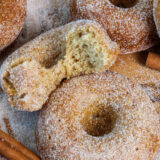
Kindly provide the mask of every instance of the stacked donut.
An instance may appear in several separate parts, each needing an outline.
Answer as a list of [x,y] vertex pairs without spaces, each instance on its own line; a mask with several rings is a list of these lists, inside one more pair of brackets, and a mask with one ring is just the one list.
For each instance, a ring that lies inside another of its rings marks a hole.
[[[160,121],[159,117],[160,109],[160,72],[144,66],[146,52],[137,53],[151,47],[158,43],[158,37],[156,29],[160,28],[159,22],[160,6],[160,0],[140,0],[67,0],[53,1],[54,11],[51,16],[47,15],[48,20],[48,25],[44,24],[44,26],[36,31],[31,24],[31,19],[27,17],[22,35],[17,41],[20,47],[4,60],[0,70],[0,84],[11,106],[16,109],[29,112],[40,110],[37,120],[35,140],[40,157],[44,160],[63,159],[69,160],[76,159],[101,159],[114,160],[118,159],[143,160],[150,160],[154,159],[160,145]],[[0,7],[0,49],[4,58],[7,51],[7,46],[11,44],[19,34],[23,26],[25,19],[25,14],[26,0],[16,1],[2,0]],[[69,22],[73,21],[65,25],[50,30],[44,33],[22,46],[22,44],[39,34],[55,26]],[[63,3],[67,11],[63,13],[64,9],[59,9],[57,14],[57,7]],[[44,21],[45,17],[38,16],[37,19]],[[10,13],[9,11],[15,4],[15,8]],[[62,22],[58,22],[63,14]],[[48,11],[52,8],[45,7]],[[31,25],[34,30],[30,30]],[[64,14],[70,11],[67,15]],[[41,26],[39,22],[37,25]]]

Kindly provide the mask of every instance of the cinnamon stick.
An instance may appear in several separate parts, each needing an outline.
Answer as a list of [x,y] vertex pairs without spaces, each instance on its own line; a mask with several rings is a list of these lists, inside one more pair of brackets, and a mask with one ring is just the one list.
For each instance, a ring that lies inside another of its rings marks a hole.
[[156,53],[149,52],[148,57],[146,62],[146,66],[151,67],[149,68],[155,69],[160,71],[160,54],[156,54]]
[[22,160],[40,160],[40,158],[38,157],[32,152],[26,148],[21,144],[18,142],[13,138],[2,131],[0,129],[0,153],[3,157],[4,156],[9,159]]
[[13,148],[12,148],[4,141],[0,141],[0,154],[4,156],[5,157],[10,160],[10,159],[15,160],[30,160],[20,152],[19,152]]

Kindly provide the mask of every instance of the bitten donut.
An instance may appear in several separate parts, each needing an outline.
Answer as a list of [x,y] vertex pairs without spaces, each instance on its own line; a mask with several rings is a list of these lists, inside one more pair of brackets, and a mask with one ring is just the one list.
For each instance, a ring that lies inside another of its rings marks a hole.
[[72,0],[71,7],[71,13],[72,19],[88,19],[95,20],[101,24],[103,25],[112,40],[117,42],[120,46],[120,53],[124,54],[129,53],[131,53],[141,51],[149,48],[155,44],[157,40],[156,28],[154,23],[153,16],[153,0]]
[[76,77],[64,82],[59,88],[52,93],[49,100],[39,114],[36,127],[36,141],[38,150],[42,159],[53,160],[53,159],[66,160],[78,160],[82,159],[89,160],[105,160],[103,159],[112,160],[151,160],[154,156],[158,149],[159,143],[159,117],[151,103],[149,98],[140,86],[137,85],[126,77],[114,72],[110,71],[98,74],[93,74]]
[[0,3],[0,51],[6,47],[14,41],[19,34],[23,26],[25,18],[26,12],[26,0],[1,0]]
[[33,111],[41,109],[43,105],[47,100],[49,95],[60,83],[64,78],[69,78],[77,75],[103,71],[111,66],[115,61],[119,52],[119,48],[117,44],[111,41],[104,29],[97,23],[92,21],[86,20],[82,20],[73,22],[66,25],[49,31],[41,35],[32,41],[26,44],[16,51],[10,56],[5,60],[0,69],[0,81],[2,88],[7,95],[11,106],[22,110]]
[[156,24],[156,27],[158,32],[159,38],[160,36],[160,0],[154,0],[154,13],[153,11],[154,15],[154,20]]
[[144,57],[148,56],[144,53],[136,53],[132,54],[124,55],[119,55],[116,62],[110,69],[111,70],[117,72],[126,76],[130,78],[135,82],[139,84],[141,84],[142,87],[146,92],[147,93],[154,104],[158,113],[160,113],[160,72],[149,68],[145,66],[145,62],[146,58]]

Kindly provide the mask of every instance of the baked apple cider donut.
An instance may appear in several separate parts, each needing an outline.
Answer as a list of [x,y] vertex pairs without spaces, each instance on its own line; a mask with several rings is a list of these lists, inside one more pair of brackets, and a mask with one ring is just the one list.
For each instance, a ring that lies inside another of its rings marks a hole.
[[14,41],[19,34],[23,26],[25,20],[26,12],[26,0],[0,0],[0,51],[6,47]]
[[71,13],[72,19],[86,19],[95,20],[101,24],[103,25],[112,40],[117,42],[120,46],[120,53],[123,54],[136,52],[144,50],[149,48],[154,45],[157,41],[157,36],[155,24],[153,18],[153,0],[71,0],[73,1],[71,5]]
[[53,29],[41,35],[32,41],[28,43],[16,51],[10,56],[6,59],[2,66],[0,70],[0,78],[2,89],[7,93],[10,104],[14,107],[22,110],[33,111],[41,109],[43,104],[45,103],[49,95],[64,78],[68,78],[82,74],[86,74],[94,72],[99,72],[104,70],[110,67],[115,61],[119,52],[119,48],[117,44],[111,41],[104,29],[97,23],[92,21],[84,20],[73,22],[59,28]]
[[50,98],[40,113],[38,117],[36,129],[36,141],[38,150],[42,159],[53,160],[53,159],[64,160],[79,160],[83,159],[88,160],[151,160],[157,151],[159,144],[159,117],[151,103],[149,98],[141,87],[122,75],[110,71],[102,73],[93,74],[76,77],[66,81],[56,90],[51,94]]
[[160,37],[160,0],[154,0],[154,18],[156,25],[159,37]]

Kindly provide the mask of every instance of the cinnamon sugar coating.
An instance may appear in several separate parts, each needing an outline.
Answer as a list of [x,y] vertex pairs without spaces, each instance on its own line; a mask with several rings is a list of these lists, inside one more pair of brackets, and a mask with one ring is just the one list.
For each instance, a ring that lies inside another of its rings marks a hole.
[[117,72],[126,76],[130,78],[134,81],[142,86],[146,93],[147,93],[154,104],[155,107],[158,113],[160,114],[160,72],[153,69],[151,69],[145,66],[145,60],[146,55],[143,53],[134,53],[136,54],[123,55],[119,55],[115,64],[109,69],[116,72]]
[[[146,93],[147,93],[153,103],[154,106],[158,114],[160,115],[160,72],[156,70],[152,69],[149,68],[145,66],[145,62],[146,58],[145,58],[147,55],[143,53],[134,53],[136,54],[120,55],[119,55],[115,64],[110,69],[113,71],[117,72],[126,76],[130,78],[135,82],[141,84],[141,85]],[[160,147],[159,150],[156,156],[155,160],[159,160],[160,158]]]
[[[117,42],[120,46],[120,53],[123,54],[136,52],[148,49],[152,46],[157,43],[157,38],[156,29],[153,18],[153,0],[138,0],[140,1],[132,0],[78,0],[72,0],[71,9],[71,13],[72,19],[86,19],[95,20],[98,22],[103,25],[112,40]],[[117,5],[121,5],[120,7]],[[122,6],[124,7],[126,8],[122,8]]]
[[98,23],[92,21],[84,20],[73,22],[66,25],[49,31],[41,35],[32,41],[26,44],[16,51],[10,56],[6,59],[1,67],[0,72],[0,82],[3,89],[6,93],[9,101],[12,107],[17,108],[22,110],[33,111],[41,109],[43,105],[47,100],[49,95],[60,83],[64,78],[69,78],[77,75],[103,71],[111,66],[115,61],[119,52],[118,45],[114,42],[112,42],[105,31]]
[[26,12],[26,0],[1,0],[0,3],[0,50],[4,49],[6,47],[14,41],[19,34],[23,26],[25,20]]
[[103,73],[80,76],[66,81],[56,90],[52,93],[49,100],[45,106],[40,112],[37,123],[36,132],[36,138],[37,148],[41,156],[42,160],[46,159],[51,160],[56,159],[63,160],[61,159],[72,160],[76,159],[78,160],[82,159],[89,160],[113,160],[117,159],[122,160],[126,159],[131,160],[139,159],[144,160],[150,160],[154,157],[159,145],[159,117],[154,108],[149,98],[141,87],[122,75],[109,71]]

